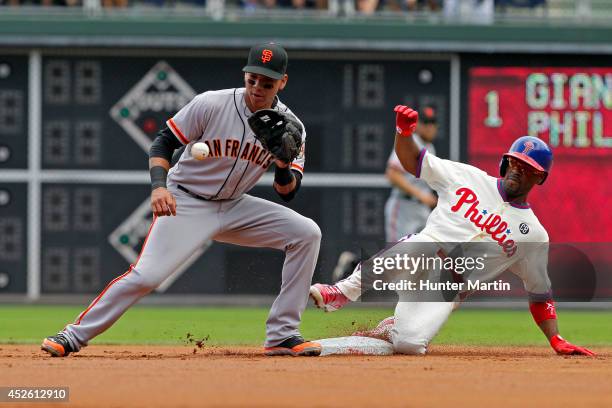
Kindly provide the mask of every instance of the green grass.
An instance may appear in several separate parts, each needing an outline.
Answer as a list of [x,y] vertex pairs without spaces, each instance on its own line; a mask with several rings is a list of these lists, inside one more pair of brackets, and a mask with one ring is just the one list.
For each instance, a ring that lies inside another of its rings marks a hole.
[[[263,343],[265,323],[268,311],[264,308],[161,307],[137,306],[128,311],[112,328],[94,340],[91,344],[187,344],[187,333],[198,339],[209,336],[209,344],[224,345],[259,345]],[[528,311],[498,310],[460,310],[454,313],[434,342],[438,344],[482,345],[546,345],[545,339],[533,322]],[[39,343],[44,337],[55,333],[79,314],[82,308],[69,306],[13,306],[1,305],[0,310],[0,343]],[[304,313],[301,329],[303,336],[311,339],[347,335],[358,329],[376,324],[379,320],[392,314],[392,309],[349,308],[335,313],[323,313],[319,310],[309,309]],[[559,311],[559,322],[561,333],[569,340],[578,343],[592,345],[612,345],[612,311]]]

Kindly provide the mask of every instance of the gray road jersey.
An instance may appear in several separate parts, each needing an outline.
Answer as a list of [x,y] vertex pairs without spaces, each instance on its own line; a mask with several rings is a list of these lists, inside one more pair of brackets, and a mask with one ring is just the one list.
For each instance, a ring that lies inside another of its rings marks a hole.
[[[274,158],[255,138],[247,122],[247,118],[252,114],[246,105],[244,98],[245,88],[236,88],[206,92],[197,95],[193,100],[166,122],[168,126],[177,138],[184,144],[192,144],[199,141],[207,143],[210,149],[209,157],[201,161],[191,158],[189,145],[178,162],[170,171],[168,177],[168,186],[180,185],[194,193],[210,199],[233,199],[250,190],[273,162]],[[291,164],[291,168],[303,173],[306,130],[302,135],[303,142],[301,155]],[[275,106],[276,110],[293,113],[279,100]]]
[[[405,179],[411,184],[423,191],[430,192],[432,191],[428,184],[423,179],[418,179],[403,168],[394,150],[393,150],[387,162],[387,166],[400,170],[404,175]],[[424,146],[428,152],[435,155],[435,148],[433,144],[424,142],[421,137],[414,133],[412,136],[420,151]],[[393,185],[390,197],[397,198],[406,198],[406,193]]]

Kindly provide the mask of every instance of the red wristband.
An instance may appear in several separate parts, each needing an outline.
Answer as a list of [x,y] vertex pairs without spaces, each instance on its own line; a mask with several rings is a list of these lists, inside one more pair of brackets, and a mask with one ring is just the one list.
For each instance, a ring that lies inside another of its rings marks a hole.
[[558,334],[550,338],[550,343],[553,349],[557,350],[558,347],[560,343],[566,343],[565,339],[564,339]]
[[530,303],[530,311],[536,323],[539,324],[546,320],[553,319],[557,319],[556,312],[554,303],[553,299],[545,302],[534,302]]
[[404,137],[410,137],[413,135],[414,129],[409,129],[409,133],[405,133],[407,132],[398,126],[396,126],[396,132],[399,136]]

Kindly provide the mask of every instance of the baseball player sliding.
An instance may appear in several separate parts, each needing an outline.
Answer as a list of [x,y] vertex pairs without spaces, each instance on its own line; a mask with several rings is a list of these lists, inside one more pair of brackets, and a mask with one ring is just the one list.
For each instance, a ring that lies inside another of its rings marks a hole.
[[[138,259],[124,274],[114,279],[76,320],[54,336],[46,337],[41,348],[53,356],[65,356],[86,346],[89,341],[109,328],[129,307],[158,286],[199,247],[209,239],[246,246],[275,248],[285,252],[280,293],[272,305],[266,325],[265,355],[319,355],[321,345],[303,340],[298,329],[302,313],[308,302],[308,292],[319,251],[321,231],[315,222],[283,206],[246,194],[271,165],[275,165],[274,189],[286,201],[291,200],[299,189],[303,173],[305,132],[303,125],[277,97],[277,93],[285,88],[288,78],[286,71],[288,60],[286,51],[278,44],[269,43],[255,46],[250,51],[244,71],[244,87],[204,92],[196,97],[165,123],[167,127],[160,131],[151,148],[149,163],[152,187],[151,202],[154,218]],[[173,152],[183,145],[188,145],[175,166],[169,169]],[[191,148],[196,142],[205,143],[206,147],[199,145],[191,155]]]
[[[501,178],[495,178],[472,166],[438,158],[424,149],[419,149],[412,136],[419,114],[406,106],[395,106],[396,120],[395,150],[400,163],[407,171],[424,180],[438,193],[438,203],[421,232],[403,238],[386,252],[392,256],[396,251],[414,258],[444,256],[449,253],[449,243],[465,243],[486,248],[487,252],[483,269],[458,278],[489,283],[507,269],[520,276],[530,299],[530,310],[535,321],[558,354],[595,355],[590,350],[569,343],[559,335],[550,282],[547,272],[548,246],[548,235],[527,203],[527,196],[533,187],[544,182],[552,165],[552,151],[541,139],[527,136],[517,139],[503,156],[500,165]],[[392,343],[394,353],[425,354],[429,343],[438,332],[458,303],[461,295],[455,296],[453,301],[428,301],[421,292],[408,293],[402,292],[393,317],[385,319],[374,329],[360,335],[376,337]],[[331,312],[360,297],[363,285],[370,279],[366,270],[359,264],[351,276],[333,285],[314,284],[309,292],[318,307]],[[415,280],[436,272],[422,269],[410,276]]]

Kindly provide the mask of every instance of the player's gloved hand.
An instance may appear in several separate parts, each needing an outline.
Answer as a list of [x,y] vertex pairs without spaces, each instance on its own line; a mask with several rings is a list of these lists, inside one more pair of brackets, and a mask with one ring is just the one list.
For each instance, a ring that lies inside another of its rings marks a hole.
[[270,151],[277,159],[289,164],[298,157],[301,151],[302,143],[302,135],[303,129],[301,124],[297,121],[293,115],[287,112],[280,112],[273,109],[263,109],[257,111],[248,118],[248,123],[256,138],[266,150]]
[[572,344],[568,342],[559,335],[556,335],[550,339],[550,343],[553,349],[560,355],[578,355],[595,356],[595,353],[585,348],[578,346]]
[[271,151],[277,158],[286,163],[289,163],[299,156],[302,143],[302,129],[297,122],[288,122],[285,127],[285,131],[281,137],[280,143],[276,146],[270,146],[272,150]]
[[175,198],[166,188],[162,187],[158,187],[152,191],[151,196],[151,208],[154,215],[159,217],[164,216],[176,215],[176,202]]
[[393,109],[396,113],[396,130],[398,135],[405,136],[411,136],[415,129],[417,124],[418,118],[418,113],[412,109],[406,106],[402,105],[398,105]]

